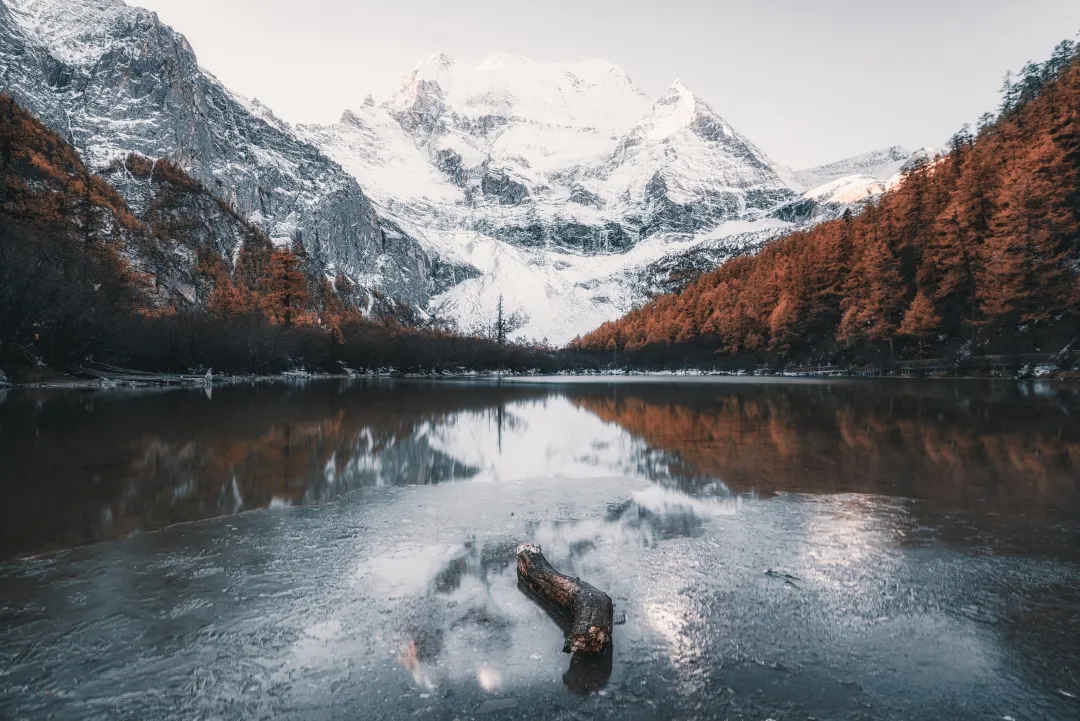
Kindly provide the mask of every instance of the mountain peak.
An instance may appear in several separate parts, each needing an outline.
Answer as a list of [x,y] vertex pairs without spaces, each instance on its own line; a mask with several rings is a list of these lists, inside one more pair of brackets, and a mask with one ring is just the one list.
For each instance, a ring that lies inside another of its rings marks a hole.
[[423,60],[416,65],[412,74],[411,81],[421,81],[432,82],[444,86],[448,86],[453,75],[457,74],[464,68],[461,64],[446,53],[436,53]]
[[418,112],[426,118],[419,126],[411,119],[407,123],[413,128],[422,126],[427,133],[433,129],[442,113],[451,110],[459,116],[476,119],[485,117],[518,118],[553,127],[601,128],[608,132],[627,132],[649,110],[650,102],[618,66],[604,61],[590,60],[574,63],[547,63],[505,53],[491,56],[475,67],[465,67],[444,54],[434,55],[417,65],[415,70],[405,77],[399,89],[386,103],[392,114],[410,113],[410,119]]
[[715,115],[714,111],[681,80],[676,79],[661,98],[655,103],[654,107],[668,108],[670,112],[678,112],[685,115],[686,122],[690,122],[697,113],[704,113]]
[[669,88],[668,94],[671,95],[687,96],[694,97],[693,93],[685,83],[680,79],[676,79]]
[[422,70],[432,68],[452,68],[460,64],[455,59],[446,53],[442,52],[438,52],[431,55],[417,63],[415,70]]
[[363,117],[370,118],[371,114],[376,106],[374,100],[371,95],[367,95],[361,105],[359,111],[354,111],[348,108],[344,110],[339,120],[339,124],[344,125],[353,125],[362,126],[364,123]]
[[659,139],[673,135],[693,125],[703,110],[709,115],[715,115],[682,81],[676,80],[670,87],[665,95],[655,102],[650,113],[640,125],[652,139]]

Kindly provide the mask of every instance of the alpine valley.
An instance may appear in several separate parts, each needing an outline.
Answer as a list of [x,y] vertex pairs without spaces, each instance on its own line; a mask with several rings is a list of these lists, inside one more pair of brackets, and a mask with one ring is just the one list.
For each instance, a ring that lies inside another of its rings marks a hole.
[[[500,307],[512,323],[512,337],[561,345],[737,256],[751,253],[782,234],[856,210],[894,184],[906,165],[934,155],[934,151],[886,148],[817,168],[795,171],[770,158],[678,80],[661,98],[648,98],[619,67],[599,60],[551,65],[499,54],[470,69],[441,54],[417,64],[392,97],[346,110],[334,125],[290,125],[261,103],[232,92],[200,66],[187,40],[148,11],[113,0],[0,0],[0,89],[70,143],[90,169],[115,186],[137,217],[153,212],[153,189],[128,167],[131,154],[171,161],[277,245],[301,248],[310,260],[304,268],[319,282],[345,278],[371,309],[380,298],[468,333],[487,333]],[[227,260],[240,252],[239,233],[206,217],[202,236]],[[196,292],[180,292],[189,304],[202,302]]]

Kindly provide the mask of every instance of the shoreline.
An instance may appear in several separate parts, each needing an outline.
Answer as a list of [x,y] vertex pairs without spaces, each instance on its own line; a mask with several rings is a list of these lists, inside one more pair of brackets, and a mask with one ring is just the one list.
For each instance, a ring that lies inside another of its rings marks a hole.
[[274,374],[242,375],[223,374],[196,381],[191,380],[177,381],[163,373],[162,378],[149,373],[145,379],[125,378],[121,379],[68,377],[37,381],[0,384],[0,392],[11,390],[47,390],[174,389],[211,389],[245,384],[250,385],[269,383],[301,383],[330,380],[459,380],[476,379],[495,380],[540,379],[669,378],[798,379],[839,380],[956,380],[1039,381],[1069,383],[1080,381],[1080,372],[1055,369],[1030,373],[962,375],[951,374],[853,373],[831,370],[826,371],[800,370],[773,372],[754,370],[724,371],[690,368],[658,371],[633,369],[583,370],[544,372],[537,369],[529,371],[480,371],[474,370],[418,372],[402,372],[395,369],[383,369],[342,373],[328,373],[297,370]]

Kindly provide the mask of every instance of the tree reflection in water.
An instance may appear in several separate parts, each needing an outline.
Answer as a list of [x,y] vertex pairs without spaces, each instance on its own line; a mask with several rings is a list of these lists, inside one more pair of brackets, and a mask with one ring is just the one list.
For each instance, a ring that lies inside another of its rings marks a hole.
[[1080,426],[1073,421],[1080,404],[1075,389],[1039,384],[940,382],[827,383],[806,385],[739,384],[698,387],[639,385],[616,394],[578,394],[575,404],[624,429],[651,448],[672,454],[684,467],[683,479],[691,485],[720,478],[731,489],[766,496],[780,492],[840,493],[855,492],[910,497],[953,508],[988,508],[1045,514],[1070,513],[1080,506]]
[[200,392],[11,392],[0,409],[0,475],[10,499],[3,509],[0,557],[46,552],[185,522],[262,508],[318,503],[367,487],[467,480],[501,481],[558,476],[630,475],[694,495],[857,492],[910,497],[941,507],[1066,517],[1080,506],[1080,425],[1072,422],[1080,403],[1074,390],[1043,384],[938,382],[818,383],[747,382],[542,384],[331,381],[306,384],[218,388],[210,398]]

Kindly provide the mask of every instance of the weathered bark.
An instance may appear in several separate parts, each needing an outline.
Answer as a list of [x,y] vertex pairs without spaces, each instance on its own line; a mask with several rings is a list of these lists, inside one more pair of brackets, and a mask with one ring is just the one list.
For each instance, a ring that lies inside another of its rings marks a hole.
[[569,621],[569,630],[566,635],[564,652],[592,654],[602,653],[611,643],[613,620],[613,604],[610,597],[587,583],[558,573],[543,556],[540,547],[534,544],[522,544],[517,549],[517,566],[519,579],[534,593],[553,607]]

